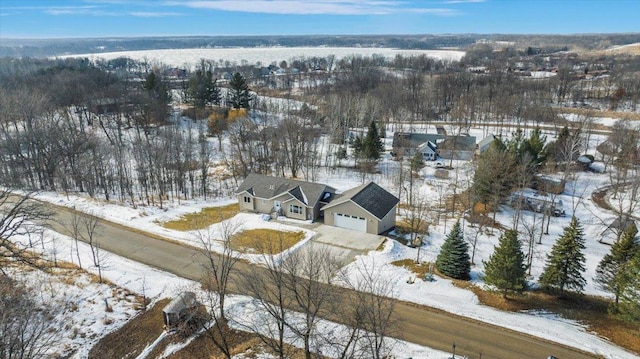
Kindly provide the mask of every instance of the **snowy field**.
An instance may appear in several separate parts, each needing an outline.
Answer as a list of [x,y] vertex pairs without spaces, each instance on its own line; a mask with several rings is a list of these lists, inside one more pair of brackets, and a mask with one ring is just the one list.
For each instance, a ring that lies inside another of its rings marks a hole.
[[[51,320],[57,323],[56,342],[49,350],[48,354],[80,359],[88,357],[89,349],[105,335],[123,325],[138,312],[135,308],[138,304],[133,294],[144,295],[151,299],[151,306],[160,299],[174,297],[186,290],[196,292],[199,297],[205,298],[206,294],[201,291],[199,284],[104,251],[102,275],[105,280],[116,285],[101,284],[89,275],[77,270],[73,276],[51,276],[38,271],[21,271],[15,274],[30,286],[45,288],[41,292],[39,300],[64,306],[64,310]],[[44,247],[39,249],[52,259],[55,252],[56,261],[77,262],[79,257],[88,273],[98,274],[97,268],[92,265],[92,253],[88,244],[78,242],[78,254],[76,255],[75,242],[70,238],[46,229]],[[226,305],[231,318],[236,318],[229,323],[232,327],[241,330],[259,316],[266,316],[256,306],[251,297],[232,295],[227,298]],[[388,339],[393,355],[400,358],[411,357],[442,359],[447,357],[447,353],[394,339]],[[324,333],[334,333],[338,336],[346,330],[344,326],[328,321],[321,321],[319,326]],[[162,357],[175,353],[190,342],[175,344],[168,346]],[[302,348],[302,343],[296,340],[292,333],[287,333],[288,343]],[[331,348],[320,346],[325,355],[331,356]],[[109,303],[110,310],[106,310],[105,302]],[[269,359],[273,357],[265,355],[260,358]],[[146,358],[142,353],[137,359]],[[239,354],[238,359],[245,357]]]
[[245,48],[186,49],[148,50],[84,54],[63,56],[62,58],[77,57],[86,57],[92,60],[99,59],[109,60],[121,57],[128,57],[134,60],[147,60],[153,62],[159,62],[174,67],[183,67],[192,68],[202,59],[224,62],[228,61],[232,64],[242,64],[244,59],[249,64],[259,63],[266,65],[279,62],[284,60],[288,61],[311,57],[326,57],[332,55],[337,59],[355,55],[366,56],[378,55],[388,58],[392,58],[399,54],[406,56],[417,56],[422,55],[447,61],[459,61],[464,55],[465,51],[443,50],[405,50],[386,48],[349,47],[269,47]]
[[[358,273],[357,265],[379,265],[380,274],[394,283],[398,299],[429,305],[446,311],[530,334],[602,355],[607,358],[635,358],[636,356],[625,351],[588,332],[582,325],[547,313],[507,313],[481,305],[477,297],[470,291],[454,287],[449,280],[439,278],[434,282],[425,282],[416,277],[414,284],[407,284],[407,279],[413,275],[408,270],[388,264],[393,261],[406,258],[416,258],[416,249],[409,248],[394,241],[387,241],[383,251],[374,251],[347,266],[348,273]],[[587,237],[586,249],[587,271],[584,275],[588,282],[585,292],[589,294],[608,295],[594,286],[593,281],[596,266],[604,254],[608,253],[610,247],[599,243],[591,233],[601,233],[605,222],[614,217],[603,213],[590,201],[590,194],[592,190],[606,183],[606,175],[586,173],[567,186],[567,190],[561,197],[565,203],[566,217],[552,218],[549,235],[543,236],[542,244],[536,247],[531,279],[533,284],[544,267],[544,258],[568,221],[575,208],[575,214],[583,220]],[[112,204],[101,204],[95,201],[71,196],[69,200],[54,194],[42,194],[40,198],[91,213],[107,219],[147,231],[194,244],[194,233],[174,231],[161,227],[158,222],[177,218],[185,213],[197,211],[204,207],[226,204],[230,201],[213,202],[191,201],[171,204],[163,210],[151,207],[134,209],[129,207]],[[446,231],[444,221],[430,227],[430,233],[421,252],[421,261],[434,261],[447,233],[454,221],[449,218]],[[490,236],[485,233],[479,236],[476,257],[477,266],[472,268],[472,278],[476,285],[483,286],[481,278],[483,271],[482,260],[487,260],[498,240],[498,233]],[[135,292],[139,292],[145,269],[123,273],[113,273],[113,281]],[[256,214],[239,214],[235,221],[242,222],[245,228],[269,227],[274,225],[281,230],[299,230],[295,226],[265,222]],[[335,173],[319,180],[343,190],[359,182],[359,178],[351,172]],[[175,288],[184,288],[188,282],[174,279],[165,281],[158,295],[169,297],[175,294]],[[513,212],[507,207],[503,207],[496,218],[503,223],[510,223]],[[435,196],[436,187],[425,183],[421,189],[427,195]],[[465,222],[464,227],[467,239],[475,235],[475,229]],[[532,221],[533,213],[525,212],[523,221]],[[428,167],[423,170],[426,178],[433,168]],[[181,283],[170,288],[166,283]],[[215,233],[217,224],[208,229]],[[314,234],[308,233],[305,242]],[[137,272],[137,280],[130,276]],[[159,275],[154,270],[152,276]],[[419,350],[429,351],[425,348]]]
[[[432,306],[453,313],[519,331],[592,352],[607,358],[633,358],[637,357],[588,332],[584,326],[548,313],[507,313],[481,305],[478,299],[472,292],[454,287],[449,280],[437,278],[435,282],[425,282],[417,277],[412,285],[406,282],[412,274],[405,269],[390,265],[394,261],[407,258],[415,259],[417,250],[389,240],[382,251],[375,251],[359,257],[345,268],[354,276],[360,265],[379,265],[380,275],[393,282],[396,289],[394,296],[399,299]],[[543,268],[546,256],[573,214],[581,219],[586,237],[586,294],[609,296],[594,285],[595,268],[602,257],[609,252],[610,247],[598,242],[600,235],[615,215],[597,207],[591,200],[591,193],[608,182],[608,175],[583,172],[571,177],[561,196],[567,216],[552,218],[548,235],[542,235],[542,243],[535,247],[530,283],[534,286]],[[176,200],[166,202],[163,209],[152,206],[132,206],[74,195],[44,192],[38,195],[39,199],[95,215],[108,220],[193,245],[199,245],[198,237],[203,234],[215,236],[220,230],[220,224],[214,225],[203,231],[180,232],[163,228],[160,223],[178,218],[186,213],[196,212],[203,208],[228,204],[237,200],[226,198],[211,200]],[[134,293],[141,293],[146,288],[147,295],[156,299],[173,296],[182,290],[193,287],[193,283],[110,254],[104,277]],[[391,145],[392,132],[388,130],[385,144],[387,151],[379,166],[380,173],[362,176],[349,167],[350,160],[341,161],[339,165],[348,167],[320,168],[316,175],[317,181],[332,186],[340,192],[358,185],[364,181],[373,180],[393,193],[398,194],[397,172],[399,164],[387,155]],[[455,177],[458,192],[464,190],[471,182],[473,171],[471,162],[453,161],[450,180],[442,180],[434,177],[435,167],[431,161],[420,173],[422,181],[416,182],[420,194],[435,206],[439,198],[452,193],[452,182]],[[421,261],[433,262],[455,219],[441,219],[438,224],[432,216],[429,234],[421,251]],[[498,241],[499,233],[479,233],[474,266],[471,273],[473,283],[482,287],[483,261],[488,259]],[[230,220],[241,224],[241,229],[268,228],[286,231],[302,230],[289,221],[285,224],[262,221],[259,215],[243,213]],[[444,358],[443,353],[403,343],[394,347],[397,357]],[[238,297],[233,300],[232,309],[244,317],[251,307],[250,298]],[[514,213],[509,207],[503,206],[495,219],[507,227],[511,227]],[[97,329],[94,335],[85,335],[86,341],[73,345],[84,348],[118,324]],[[97,323],[104,317],[104,310],[86,309],[81,312],[89,322]],[[56,238],[55,252],[59,259],[72,252],[60,246],[68,239],[49,233],[50,238]],[[122,315],[113,319],[115,323],[123,324],[132,313],[124,304],[118,310]],[[315,235],[314,231],[305,230],[305,239],[289,251],[295,251],[305,246]],[[586,151],[591,153],[604,136],[592,135]],[[478,142],[491,129],[483,128],[471,128],[471,135],[477,135]],[[536,219],[533,213],[525,211],[521,223],[534,225]],[[473,238],[477,230],[464,221],[463,226],[467,238]],[[93,302],[102,303],[102,289],[84,286],[95,292]],[[242,255],[248,260],[259,264],[262,255]],[[86,247],[83,262],[89,263],[90,251]],[[331,147],[325,144],[321,146],[327,154],[333,153]],[[77,259],[70,257],[64,260],[77,263]]]

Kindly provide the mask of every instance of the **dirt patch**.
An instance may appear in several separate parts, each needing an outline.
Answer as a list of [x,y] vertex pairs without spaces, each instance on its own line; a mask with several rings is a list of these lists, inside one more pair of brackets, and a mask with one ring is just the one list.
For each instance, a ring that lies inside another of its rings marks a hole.
[[592,199],[595,204],[599,207],[608,210],[615,211],[610,205],[607,201],[606,198],[607,192],[609,188],[605,188],[593,192],[592,195]]
[[[226,328],[224,334],[231,348],[231,354],[236,355],[244,353],[246,358],[256,358],[263,357],[259,354],[266,353],[273,354],[260,340],[256,335],[250,333],[229,328]],[[222,353],[213,343],[208,334],[202,334],[196,338],[183,349],[167,357],[169,359],[191,359],[214,358],[225,358]],[[294,359],[301,359],[305,357],[301,349],[293,347],[287,346],[289,353],[288,357]],[[324,359],[323,356],[313,355],[314,358]],[[173,343],[179,340],[172,340]]]
[[[521,295],[516,295],[503,298],[501,293],[483,290],[483,289],[468,281],[452,279],[453,284],[458,287],[472,291],[479,299],[482,304],[505,311],[512,312],[553,313],[563,318],[575,321],[587,326],[588,330],[594,332],[618,345],[636,353],[640,355],[640,332],[636,326],[609,315],[608,310],[609,300],[601,297],[576,294],[569,293],[562,298],[538,290],[525,292]],[[390,263],[396,266],[405,268],[414,273],[417,278],[423,278],[429,272],[429,263],[417,263],[412,259],[404,259]],[[438,270],[434,267],[434,273],[439,276],[444,277]]]
[[460,287],[473,291],[478,297],[481,303],[504,311],[514,312],[553,313],[563,318],[575,321],[587,326],[588,330],[592,331],[618,345],[634,352],[640,355],[640,332],[637,327],[609,315],[608,310],[609,301],[603,297],[574,294],[567,294],[562,298],[540,291],[529,291],[519,295],[503,298],[501,293],[486,291],[468,282],[454,283]]
[[[396,266],[405,268],[415,274],[417,278],[424,278],[425,274],[429,273],[429,268],[432,263],[417,263],[412,259],[405,259],[396,261],[390,263]],[[435,272],[435,264],[433,268]]]
[[292,232],[267,229],[253,229],[243,231],[234,235],[231,240],[231,245],[232,249],[245,253],[262,254],[276,254],[290,248],[302,240],[305,236],[304,232],[300,231]]
[[184,231],[203,229],[213,224],[221,222],[234,216],[239,212],[239,205],[236,203],[225,206],[203,208],[200,212],[186,214],[176,220],[161,223],[162,226],[169,229]]
[[128,321],[123,327],[107,335],[98,342],[91,350],[89,354],[89,359],[114,358],[134,358],[140,354],[148,344],[154,341],[163,331],[163,321],[162,310],[168,303],[170,299],[164,299],[159,301],[151,308]]

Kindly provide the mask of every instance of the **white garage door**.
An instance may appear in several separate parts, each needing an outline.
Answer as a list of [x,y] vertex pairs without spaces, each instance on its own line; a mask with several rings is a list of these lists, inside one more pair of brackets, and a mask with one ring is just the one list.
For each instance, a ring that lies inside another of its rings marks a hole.
[[340,213],[334,213],[334,226],[342,228],[350,229],[359,231],[366,232],[366,218],[352,216]]

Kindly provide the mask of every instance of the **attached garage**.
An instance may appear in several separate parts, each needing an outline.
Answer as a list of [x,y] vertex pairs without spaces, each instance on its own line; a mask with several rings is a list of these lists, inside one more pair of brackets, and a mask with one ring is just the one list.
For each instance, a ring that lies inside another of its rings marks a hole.
[[350,229],[363,232],[367,232],[367,224],[366,219],[362,217],[352,216],[347,214],[339,213],[334,213],[334,226],[342,228]]
[[325,206],[320,209],[324,212],[325,224],[337,227],[373,234],[379,234],[389,230],[395,226],[395,211],[399,200],[394,196],[373,182],[369,182],[358,187],[348,190],[341,194],[336,196],[335,199]]

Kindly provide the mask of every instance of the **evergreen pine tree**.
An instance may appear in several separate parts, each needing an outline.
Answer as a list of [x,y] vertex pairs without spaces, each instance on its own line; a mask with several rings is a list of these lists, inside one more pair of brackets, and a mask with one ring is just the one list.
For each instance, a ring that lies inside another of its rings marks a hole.
[[410,160],[410,170],[417,173],[419,171],[423,168],[425,167],[424,155],[420,152],[416,151]]
[[447,236],[443,245],[436,259],[436,266],[440,272],[448,276],[458,279],[469,279],[470,267],[470,258],[468,252],[468,245],[464,239],[459,220],[457,221],[450,232]]
[[640,250],[629,261],[622,271],[625,278],[625,285],[620,294],[620,300],[618,308],[619,317],[627,321],[636,323],[640,322]]
[[493,253],[485,264],[485,283],[492,285],[502,292],[502,296],[506,298],[507,294],[511,292],[521,293],[526,288],[526,267],[524,264],[524,255],[517,237],[517,232],[513,230],[507,230],[500,238],[498,247],[495,248]]
[[366,159],[373,160],[377,161],[380,157],[383,151],[384,147],[377,128],[375,121],[371,121],[371,122],[366,135],[363,141],[364,156]]
[[619,241],[615,242],[612,246],[609,254],[605,255],[596,269],[596,275],[595,280],[601,288],[613,294],[615,299],[610,308],[612,313],[617,313],[620,295],[627,285],[626,280],[628,279],[624,274],[624,267],[628,265],[630,261],[640,250],[640,243],[636,237],[637,233],[635,226],[630,226],[623,234]]
[[249,105],[251,98],[250,90],[244,77],[237,71],[233,76],[229,83],[230,88],[228,101],[229,105],[235,109],[241,109],[239,108],[249,109]]
[[572,290],[581,293],[587,281],[583,278],[585,259],[583,251],[585,249],[583,231],[578,219],[574,215],[569,226],[565,227],[562,235],[553,246],[550,254],[548,254],[546,264],[543,272],[539,280],[540,284],[545,288],[550,289],[555,289],[561,292],[565,290]]
[[202,109],[206,106],[212,104],[220,105],[220,90],[217,85],[216,81],[213,77],[213,73],[207,66],[203,59],[193,75],[188,81],[185,93],[186,97],[185,100],[197,109]]

